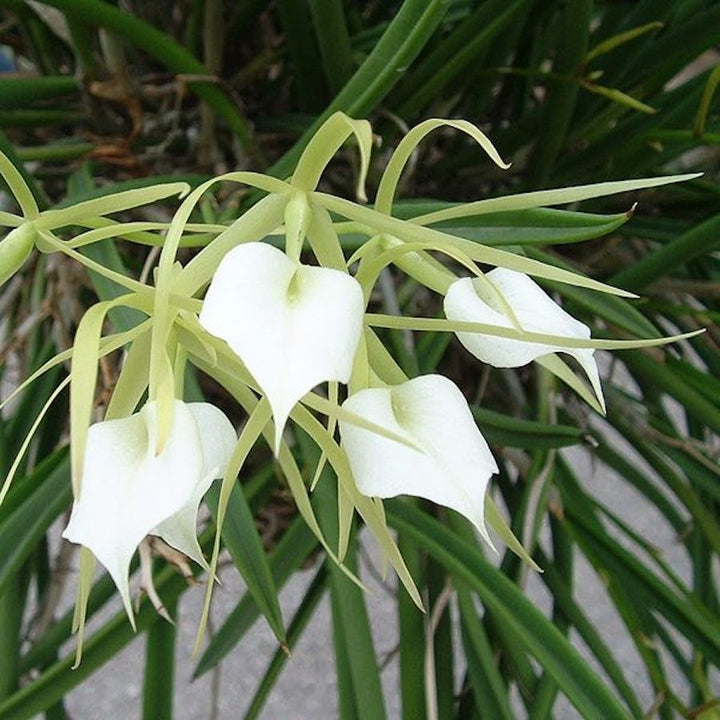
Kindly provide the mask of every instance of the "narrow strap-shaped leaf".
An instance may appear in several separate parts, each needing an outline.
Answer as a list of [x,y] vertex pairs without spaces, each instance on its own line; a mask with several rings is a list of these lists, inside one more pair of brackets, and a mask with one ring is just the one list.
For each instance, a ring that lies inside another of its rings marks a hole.
[[509,704],[508,691],[497,664],[496,653],[491,645],[484,626],[479,620],[470,592],[464,586],[456,587],[463,644],[468,666],[468,674],[476,705],[490,716],[499,720],[512,720],[515,716]]
[[[251,511],[245,498],[242,487],[235,482],[227,504],[227,509],[221,532],[223,541],[236,566],[246,583],[249,591],[279,642],[284,647],[288,646],[282,614],[278,600],[278,592],[275,586],[271,570]],[[220,498],[220,488],[214,484],[207,493],[208,506],[216,519],[218,515],[217,509]]]
[[[345,654],[349,672],[349,690],[353,696],[353,704],[358,710],[357,718],[385,719],[385,707],[380,678],[363,590],[347,578],[336,565],[329,566],[333,619],[335,629],[341,628],[341,638],[336,638],[336,649],[339,640],[343,640],[339,650]],[[336,495],[329,478],[319,484],[315,494],[318,506],[318,514],[322,522],[324,531],[332,544],[337,543],[337,504]],[[346,560],[352,571],[356,571],[357,541],[352,541]]]
[[[202,614],[196,634],[194,652],[198,651],[204,636],[210,610],[210,605],[221,545],[221,535],[232,492],[235,485],[237,476],[249,453],[271,417],[270,405],[263,399],[256,405],[240,435],[239,439],[227,464],[218,496],[218,502],[216,514],[216,532]],[[239,540],[235,546],[236,552],[242,543],[238,538],[233,538]],[[268,605],[271,618],[275,610]],[[246,504],[240,511],[248,513]],[[267,602],[267,597],[261,597],[263,604]],[[248,542],[248,537],[243,539]]]
[[669,269],[677,268],[695,258],[716,249],[719,243],[720,229],[720,215],[714,215],[705,221],[692,226],[690,230],[680,235],[668,243],[646,254],[636,262],[629,265],[613,276],[612,281],[623,287],[634,291],[641,290],[650,283],[661,278],[667,274]]
[[457,576],[471,589],[477,592],[488,609],[508,623],[524,646],[540,663],[555,680],[571,702],[583,716],[592,717],[598,714],[607,719],[627,720],[629,716],[603,682],[590,668],[568,641],[539,611],[504,574],[492,567],[477,549],[469,547],[445,527],[423,513],[397,501],[387,503],[389,522],[401,532],[405,533]]
[[555,448],[571,446],[581,444],[585,438],[582,430],[570,425],[554,424],[510,416],[473,405],[471,409],[475,418],[485,437],[491,445],[497,445],[503,447],[516,447],[528,449]]
[[[402,720],[427,720],[426,707],[425,674],[420,671],[424,663],[426,644],[426,617],[406,593],[399,593],[397,599],[399,634],[399,665]],[[425,555],[411,542],[400,536],[398,546],[412,575],[421,587],[425,585],[423,572],[425,564]],[[408,497],[408,502],[417,503],[417,499]]]
[[720,660],[720,621],[688,591],[682,596],[672,590],[636,557],[605,532],[578,513],[573,512],[572,504],[566,502],[565,510],[568,514],[567,521],[571,530],[578,536],[582,534],[584,543],[592,542],[594,554],[607,568],[611,568],[616,582],[620,583],[633,594],[634,601],[647,610],[652,608],[661,613],[698,648],[702,648],[709,658],[714,658],[713,662]]
[[[160,621],[150,625],[147,630],[143,684],[142,715],[143,720],[173,720],[173,703],[175,695],[175,669],[177,630],[174,624]],[[177,596],[164,603],[169,616],[174,618],[177,606]]]
[[[194,677],[198,677],[209,671],[228,655],[253,625],[259,616],[260,612],[250,593],[245,593],[236,606],[231,612],[209,642],[194,671]],[[310,530],[302,517],[298,516],[291,523],[267,559],[276,588],[281,589],[292,574],[303,566],[309,556],[318,546],[318,541]]]
[[352,74],[354,62],[349,30],[346,18],[342,0],[310,0],[309,5],[322,60],[323,69],[330,89],[333,94],[340,92]]
[[28,559],[49,527],[70,503],[72,497],[69,481],[69,458],[65,449],[57,456],[52,456],[37,467],[26,481],[33,491],[0,525],[0,547],[5,548],[0,556],[0,591],[4,590],[6,582],[15,576],[17,572]]
[[545,568],[543,580],[552,592],[554,600],[559,606],[602,666],[627,704],[634,716],[641,716],[642,712],[635,692],[625,676],[623,669],[613,656],[611,651],[598,630],[588,618],[578,603],[573,599],[572,594],[567,582],[539,548],[538,555]]
[[[97,669],[116,656],[118,652],[136,638],[136,634],[128,622],[126,613],[122,610],[99,628],[85,644],[83,662],[73,667],[71,655],[63,656],[26,685],[0,704],[0,716],[5,720],[29,720],[56,702],[71,690],[92,675]],[[158,592],[168,604],[188,588],[186,581],[174,568],[167,567],[155,576],[155,585]],[[139,633],[156,622],[165,622],[157,613],[150,603],[144,603],[135,617]]]
[[286,154],[270,169],[273,174],[280,177],[287,177],[296,165],[301,153],[321,125],[335,112],[342,111],[352,117],[367,117],[388,93],[403,78],[403,72],[424,47],[441,21],[447,9],[446,0],[404,0],[388,27],[365,60],[335,99]]
[[[328,579],[327,565],[323,563],[317,571],[302,599],[288,627],[287,636],[287,645],[291,649],[297,644],[326,592]],[[289,660],[288,653],[282,649],[278,649],[275,653],[262,678],[253,697],[244,720],[254,720],[258,718],[267,699],[282,671]]]

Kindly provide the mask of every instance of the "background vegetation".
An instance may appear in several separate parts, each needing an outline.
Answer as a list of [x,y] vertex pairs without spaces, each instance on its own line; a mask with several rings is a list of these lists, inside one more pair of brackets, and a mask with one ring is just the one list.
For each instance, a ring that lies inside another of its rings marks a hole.
[[[720,429],[720,271],[719,100],[720,3],[709,0],[411,0],[400,2],[333,0],[222,1],[0,0],[0,146],[23,171],[41,207],[155,182],[158,175],[197,182],[224,169],[249,168],[287,177],[310,134],[334,110],[371,119],[377,136],[376,171],[407,127],[426,117],[462,117],[481,125],[513,168],[502,173],[465,137],[451,131],[435,134],[422,144],[404,181],[404,197],[431,198],[421,209],[523,191],[699,170],[704,177],[678,187],[592,201],[562,212],[546,209],[485,215],[454,228],[456,233],[570,267],[643,295],[636,303],[558,285],[567,307],[600,337],[644,336],[705,326],[709,332],[670,350],[616,352],[604,379],[609,411],[604,419],[582,406],[537,367],[482,371],[445,336],[386,336],[408,375],[440,368],[461,384],[502,466],[493,488],[544,573],[552,608],[547,618],[522,596],[527,573],[509,552],[497,570],[464,522],[433,508],[396,500],[388,504],[388,518],[435,615],[431,628],[402,592],[398,593],[400,686],[403,719],[552,718],[557,699],[565,694],[584,718],[720,718],[717,676],[720,654],[717,555],[720,545],[720,475],[717,434]],[[70,550],[48,543],[48,531],[72,501],[64,437],[66,409],[60,402],[45,420],[18,481],[0,510],[0,718],[64,718],[63,698],[134,637],[124,615],[112,618],[91,635],[79,670],[58,653],[70,634],[70,616],[52,616]],[[79,274],[60,260],[41,257],[0,295],[0,373],[8,387],[68,344],[84,306],[117,290],[101,278]],[[383,718],[385,707],[363,594],[327,561],[315,565],[315,577],[285,633],[292,648],[325,593],[331,596],[340,718]],[[257,451],[241,489],[254,515],[278,520],[268,559],[278,589],[317,551],[315,539],[288,507],[268,450]],[[674,532],[689,572],[680,574],[648,543],[634,520],[619,516],[593,494],[587,477],[561,448],[584,447],[599,474],[613,469]],[[650,703],[627,675],[610,639],[590,621],[577,592],[575,566],[582,559],[597,573],[645,667],[654,696]],[[172,678],[175,631],[143,604],[138,629],[148,634],[144,718],[172,717],[172,684],[158,694],[158,678]],[[66,371],[60,369],[39,381],[0,423],[0,466],[7,468],[35,417]],[[251,594],[243,596],[198,661],[199,675],[218,665],[260,616]],[[433,301],[400,275],[387,278],[379,306],[434,310]],[[106,244],[86,250],[108,265],[141,274],[147,254]],[[203,221],[232,219],[256,197],[232,191],[202,205]],[[356,168],[353,149],[347,148],[322,181],[336,194],[352,195]],[[157,573],[157,587],[170,609],[187,587],[176,571],[163,566]],[[246,716],[256,717],[286,661],[279,649]],[[231,559],[244,569],[244,527],[229,522],[223,534]],[[332,482],[318,485],[316,509],[332,538]],[[466,667],[446,662],[458,640],[448,618],[456,607]],[[97,613],[114,593],[105,576],[94,587],[89,612]],[[594,660],[586,666],[566,640],[572,633]],[[439,661],[427,677],[422,673],[430,641]],[[312,473],[313,454],[298,436],[298,453]],[[116,313],[111,320],[118,329],[132,325],[132,315]],[[418,202],[397,204],[398,215],[417,212]],[[115,367],[107,363],[102,381],[111,388]],[[221,395],[201,380],[202,391],[222,404]],[[31,597],[39,598],[31,618],[25,608]]]

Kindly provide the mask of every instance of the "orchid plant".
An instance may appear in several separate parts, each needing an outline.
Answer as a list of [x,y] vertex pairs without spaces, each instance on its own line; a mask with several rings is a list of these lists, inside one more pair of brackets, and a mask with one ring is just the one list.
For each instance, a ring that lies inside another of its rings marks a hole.
[[[197,540],[197,513],[203,497],[215,478],[222,478],[216,524],[221,528],[233,486],[254,445],[263,437],[272,449],[301,514],[331,557],[342,565],[356,512],[376,539],[385,557],[419,608],[424,604],[385,520],[381,498],[412,494],[461,513],[492,546],[486,524],[529,565],[534,566],[487,491],[497,463],[458,385],[437,373],[409,378],[383,343],[381,329],[454,333],[464,348],[483,363],[515,368],[535,361],[573,389],[597,412],[605,412],[595,350],[657,346],[694,334],[631,340],[592,338],[589,328],[569,315],[533,278],[623,297],[632,294],[514,251],[488,246],[462,236],[449,221],[502,211],[543,207],[686,180],[695,175],[660,177],[492,198],[400,220],[392,210],[404,166],[427,133],[446,126],[471,135],[499,168],[508,168],[487,137],[467,121],[426,120],[408,133],[387,162],[373,206],[365,204],[365,184],[373,141],[370,125],[338,113],[328,119],[307,146],[292,176],[287,181],[252,172],[230,172],[194,188],[178,182],[116,194],[41,213],[21,175],[3,155],[0,170],[23,214],[0,213],[0,223],[12,229],[0,244],[0,283],[19,273],[33,252],[62,253],[122,287],[123,293],[90,306],[79,324],[72,348],[48,361],[18,387],[13,397],[50,369],[70,360],[70,374],[44,407],[0,491],[2,501],[43,414],[66,384],[70,384],[70,440],[74,507],[64,537],[82,546],[75,624],[80,633],[79,660],[86,605],[97,558],[116,583],[131,623],[134,616],[128,577],[132,556],[139,547],[143,588],[159,610],[163,604],[153,589],[147,537],[157,537],[215,577],[220,549],[219,531],[208,562]],[[445,317],[407,317],[373,312],[373,289],[390,264],[441,297]],[[162,246],[153,284],[128,277],[86,257],[79,249],[110,238]],[[200,198],[219,182],[242,183],[265,193],[263,198],[229,225],[192,222]],[[325,167],[351,136],[361,152],[357,203],[317,190]],[[210,403],[185,402],[184,381],[187,363],[216,380],[234,399],[247,417],[238,436],[228,417]],[[326,542],[308,495],[328,465],[338,480],[338,544]],[[101,418],[93,416],[98,360],[122,348],[125,357],[114,389]],[[172,196],[183,198],[170,223],[121,222],[106,216]],[[292,453],[292,426],[305,431],[321,450],[317,470],[309,490]],[[129,329],[104,334],[107,313],[118,307],[135,308],[146,318]],[[176,259],[179,246],[202,247],[184,266]],[[209,580],[197,643],[203,636],[213,585]],[[362,238],[349,256],[344,238]],[[582,370],[584,380],[562,356],[570,356]]]

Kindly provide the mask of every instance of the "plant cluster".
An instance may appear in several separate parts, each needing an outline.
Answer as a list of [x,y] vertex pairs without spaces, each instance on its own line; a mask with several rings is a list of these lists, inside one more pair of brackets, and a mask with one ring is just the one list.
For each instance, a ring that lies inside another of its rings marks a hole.
[[[383,3],[315,0],[152,2],[2,1],[0,69],[21,72],[0,77],[0,171],[20,211],[7,204],[0,215],[0,363],[2,374],[0,548],[0,718],[66,717],[67,694],[142,632],[147,638],[142,715],[172,717],[176,634],[170,618],[196,577],[208,579],[196,647],[200,649],[222,548],[249,588],[202,649],[195,674],[214,671],[263,615],[279,644],[246,712],[256,718],[323,597],[330,595],[340,718],[385,718],[380,659],[368,625],[359,529],[366,527],[401,581],[396,597],[401,711],[405,720],[554,717],[565,697],[583,717],[713,718],[718,712],[714,673],[720,659],[716,568],[720,541],[717,438],[718,409],[717,100],[720,9],[716,1],[411,0]],[[607,637],[583,598],[582,565],[598,579],[597,592],[626,630],[623,644]],[[302,601],[286,624],[276,595],[317,553]],[[76,611],[55,616],[77,542],[81,545]],[[119,590],[126,608],[98,628],[82,630]],[[612,485],[600,488],[563,448],[581,449]],[[545,615],[523,594],[529,576],[548,591],[553,609]],[[611,487],[642,502],[642,518],[609,495]],[[655,531],[672,535],[677,564],[654,544]],[[426,117],[481,118],[483,131],[466,121],[424,121]],[[82,660],[63,645],[79,629]],[[130,577],[151,600],[133,606]],[[643,680],[631,674],[626,646],[631,645]],[[669,353],[652,346],[677,339]],[[257,525],[270,515],[272,534]],[[93,573],[96,557],[109,574]]]

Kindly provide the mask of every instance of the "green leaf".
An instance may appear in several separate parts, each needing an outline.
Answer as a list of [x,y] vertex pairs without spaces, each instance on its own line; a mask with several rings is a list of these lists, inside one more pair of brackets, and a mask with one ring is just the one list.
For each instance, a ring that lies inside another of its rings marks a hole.
[[571,487],[563,481],[561,488],[564,495],[565,522],[576,541],[581,542],[586,554],[592,553],[606,570],[613,583],[619,584],[631,595],[634,603],[646,610],[653,610],[660,613],[697,648],[702,650],[713,663],[720,663],[720,619],[688,591],[682,594],[676,593],[642,562],[610,536],[597,522],[593,522],[583,514],[575,511],[580,486]]
[[553,600],[581,637],[594,656],[599,662],[627,704],[634,716],[639,718],[643,713],[636,694],[626,678],[622,668],[615,659],[606,643],[603,639],[599,628],[591,621],[572,597],[571,589],[567,581],[555,567],[549,558],[545,557],[543,552],[539,548],[538,557],[546,571],[542,577],[552,594]]
[[[254,518],[245,498],[242,487],[236,482],[228,500],[225,519],[222,525],[222,539],[236,566],[246,582],[248,589],[258,608],[266,618],[270,627],[281,645],[285,646],[287,642],[282,614],[272,573],[256,527]],[[208,506],[216,520],[220,489],[216,483],[207,493]]]
[[337,111],[341,111],[352,117],[364,117],[370,114],[390,91],[403,78],[403,72],[421,51],[441,21],[447,9],[447,0],[404,0],[392,21],[363,63],[332,102],[295,144],[272,168],[270,172],[279,177],[285,177],[290,174],[304,148],[324,121]]
[[626,720],[629,716],[603,682],[590,668],[568,641],[504,574],[492,566],[476,548],[468,545],[435,520],[401,502],[393,501],[387,503],[388,519],[397,530],[411,538],[472,590],[478,593],[487,608],[511,627],[524,648],[531,653],[553,678],[580,714],[586,717],[602,717],[607,720]]
[[508,688],[498,666],[496,653],[491,644],[483,625],[479,620],[470,592],[464,586],[456,587],[462,634],[463,646],[467,660],[468,674],[476,705],[490,716],[499,720],[513,720],[515,716],[510,706]]
[[572,243],[603,236],[622,226],[632,218],[631,212],[608,215],[575,212],[550,208],[534,208],[532,209],[484,214],[438,224],[436,228],[444,232],[493,247],[506,246],[519,246],[552,245]]
[[0,526],[0,546],[4,549],[0,556],[0,591],[4,587],[8,580],[14,577],[33,552],[49,527],[70,504],[72,497],[69,479],[69,461],[67,450],[63,450],[40,463],[30,476],[22,481],[22,502],[19,497],[14,500],[12,512],[7,515],[3,514]]
[[[356,708],[356,720],[370,718],[381,720],[386,717],[380,677],[365,600],[365,592],[347,577],[336,564],[329,565],[332,614],[333,618],[335,652],[345,656],[337,662],[338,671],[347,670],[347,681],[337,683],[340,693],[348,692],[351,696],[350,704]],[[337,545],[338,534],[337,523],[337,497],[330,477],[320,482],[314,493],[323,530],[332,545]],[[352,572],[356,572],[357,539],[353,538],[344,561]]]
[[[171,720],[173,715],[173,704],[175,693],[175,682],[176,639],[177,634],[175,624],[160,621],[150,624],[147,630],[142,703],[142,720]],[[177,607],[177,597],[163,605],[171,617],[175,616]]]
[[[73,653],[62,657],[30,682],[0,704],[0,716],[5,720],[29,720],[62,698],[73,688],[80,684],[99,668],[114,657],[135,638],[136,634],[128,622],[126,614],[123,610],[97,630],[85,644],[82,664],[73,670]],[[155,587],[168,605],[187,588],[186,581],[172,568],[166,568],[155,576]],[[144,602],[136,616],[136,623],[139,633],[154,623],[166,621],[161,618],[149,602]]]
[[568,425],[554,424],[514,417],[472,405],[471,409],[475,418],[485,437],[490,444],[502,447],[516,447],[528,449],[544,449],[566,447],[583,443],[585,439],[585,434],[581,429]]
[[[313,616],[327,589],[327,562],[317,570],[288,627],[287,636],[287,644],[290,649],[295,647]],[[283,649],[277,649],[258,686],[245,716],[244,720],[253,720],[259,716],[268,697],[289,659],[288,652]]]
[[[235,608],[228,616],[209,642],[195,669],[194,677],[199,677],[213,668],[232,651],[259,617],[260,612],[251,595],[246,593]],[[292,574],[303,566],[309,556],[318,545],[318,541],[310,530],[302,517],[296,517],[269,556],[268,562],[275,586],[280,590]]]

